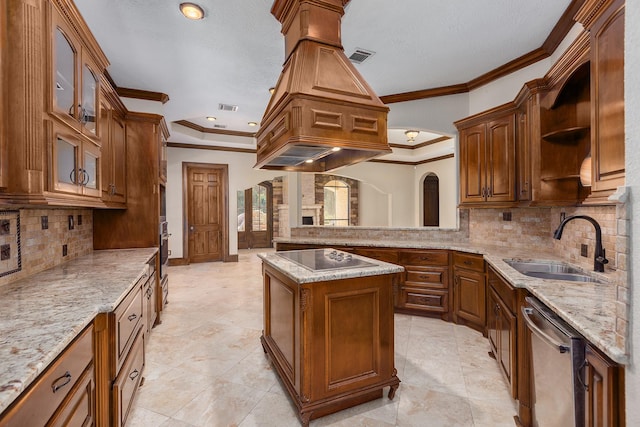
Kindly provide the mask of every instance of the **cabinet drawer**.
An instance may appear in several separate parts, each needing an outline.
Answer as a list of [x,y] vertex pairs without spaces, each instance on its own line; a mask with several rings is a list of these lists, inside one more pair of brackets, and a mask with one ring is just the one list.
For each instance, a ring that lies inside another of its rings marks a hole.
[[380,249],[358,248],[354,250],[356,254],[374,259],[385,262],[393,263],[398,264],[398,251],[394,249]]
[[401,288],[400,302],[403,308],[423,311],[427,312],[444,313],[448,312],[449,303],[448,302],[449,295],[447,291],[429,290],[406,286]]
[[[118,372],[131,346],[136,335],[142,324],[143,318],[143,306],[142,289],[139,282],[114,312],[115,316],[116,340],[115,346],[116,352],[116,372]],[[145,280],[146,278],[140,279]]]
[[112,396],[114,408],[114,421],[116,426],[121,426],[125,425],[128,416],[142,377],[144,365],[144,344],[143,333],[139,333],[137,336],[125,362],[119,374],[114,383],[112,391]]
[[92,363],[85,371],[77,384],[77,387],[65,402],[48,425],[48,427],[80,427],[91,426],[95,424],[95,383],[94,366]]
[[429,266],[436,265],[449,265],[449,256],[448,251],[442,250],[427,250],[423,251],[399,251],[399,263],[403,265]]
[[511,312],[513,314],[517,314],[517,301],[516,294],[514,288],[499,275],[490,267],[488,270],[488,282],[489,284]]
[[422,286],[430,288],[448,289],[449,283],[449,267],[433,267],[431,268],[425,267],[420,269],[407,269],[406,276],[406,282],[407,286]]
[[38,426],[45,425],[74,387],[93,359],[93,326],[91,325],[76,339],[21,397],[17,403],[0,422],[3,427],[16,426]]
[[471,254],[459,252],[454,252],[454,266],[480,272],[485,272],[484,260],[482,255]]

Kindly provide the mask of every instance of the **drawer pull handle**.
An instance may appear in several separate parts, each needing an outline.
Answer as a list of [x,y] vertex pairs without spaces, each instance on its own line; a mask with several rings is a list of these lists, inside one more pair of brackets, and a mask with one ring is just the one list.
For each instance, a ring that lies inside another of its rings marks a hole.
[[130,373],[129,377],[132,381],[133,380],[139,375],[139,371],[136,369],[134,369],[134,371]]
[[138,316],[136,314],[132,314],[128,316],[128,320],[131,321],[136,320]]
[[465,260],[463,263],[463,264],[468,265],[472,265],[473,263],[473,262],[469,260]]
[[[72,377],[69,371],[66,371],[64,375],[53,381],[52,387],[53,393],[55,393],[60,389],[70,383]],[[59,384],[56,384],[61,381],[63,381]]]

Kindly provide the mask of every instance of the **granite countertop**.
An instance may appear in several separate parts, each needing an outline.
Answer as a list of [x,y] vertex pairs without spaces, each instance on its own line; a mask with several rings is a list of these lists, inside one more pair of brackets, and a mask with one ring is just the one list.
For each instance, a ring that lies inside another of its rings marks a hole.
[[622,364],[628,363],[629,357],[626,351],[626,343],[620,341],[615,332],[616,306],[616,287],[604,273],[584,272],[604,282],[575,282],[541,279],[526,276],[520,273],[506,263],[504,259],[543,260],[554,260],[558,259],[550,252],[538,251],[474,244],[462,242],[416,241],[374,241],[354,239],[280,238],[275,242],[288,243],[346,246],[430,249],[442,249],[462,251],[470,253],[482,254],[485,260],[515,288],[524,288],[550,308],[594,345],[616,362]]
[[157,252],[157,248],[129,249],[95,251],[91,254],[73,260],[23,279],[0,287],[0,413],[4,411],[99,313],[113,311],[146,271],[146,263]]
[[364,261],[374,265],[369,266],[355,267],[340,269],[330,269],[317,271],[313,271],[298,264],[275,253],[261,253],[257,255],[267,264],[275,268],[299,284],[304,284],[323,281],[327,281],[370,276],[399,273],[404,271],[403,267],[397,265],[352,254],[353,259]]

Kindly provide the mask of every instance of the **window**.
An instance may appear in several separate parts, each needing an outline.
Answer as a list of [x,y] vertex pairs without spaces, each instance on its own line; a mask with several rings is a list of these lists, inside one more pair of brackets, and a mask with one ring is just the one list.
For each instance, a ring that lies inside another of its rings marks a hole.
[[252,190],[252,231],[267,231],[267,188],[260,185],[255,185]]
[[343,226],[349,226],[349,208],[350,190],[348,184],[343,181],[338,180],[334,180],[324,184],[324,225]]
[[238,225],[238,232],[245,232],[245,204],[244,191],[237,191],[237,203]]

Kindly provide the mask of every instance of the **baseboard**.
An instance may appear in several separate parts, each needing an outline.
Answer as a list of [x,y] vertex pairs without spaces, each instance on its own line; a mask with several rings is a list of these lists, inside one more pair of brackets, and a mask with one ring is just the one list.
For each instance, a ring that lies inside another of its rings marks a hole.
[[238,262],[239,260],[238,254],[234,254],[236,255],[226,255],[225,259],[224,257],[224,262]]
[[187,265],[189,264],[187,259],[183,258],[171,258],[167,261],[169,261],[169,266],[180,266]]

